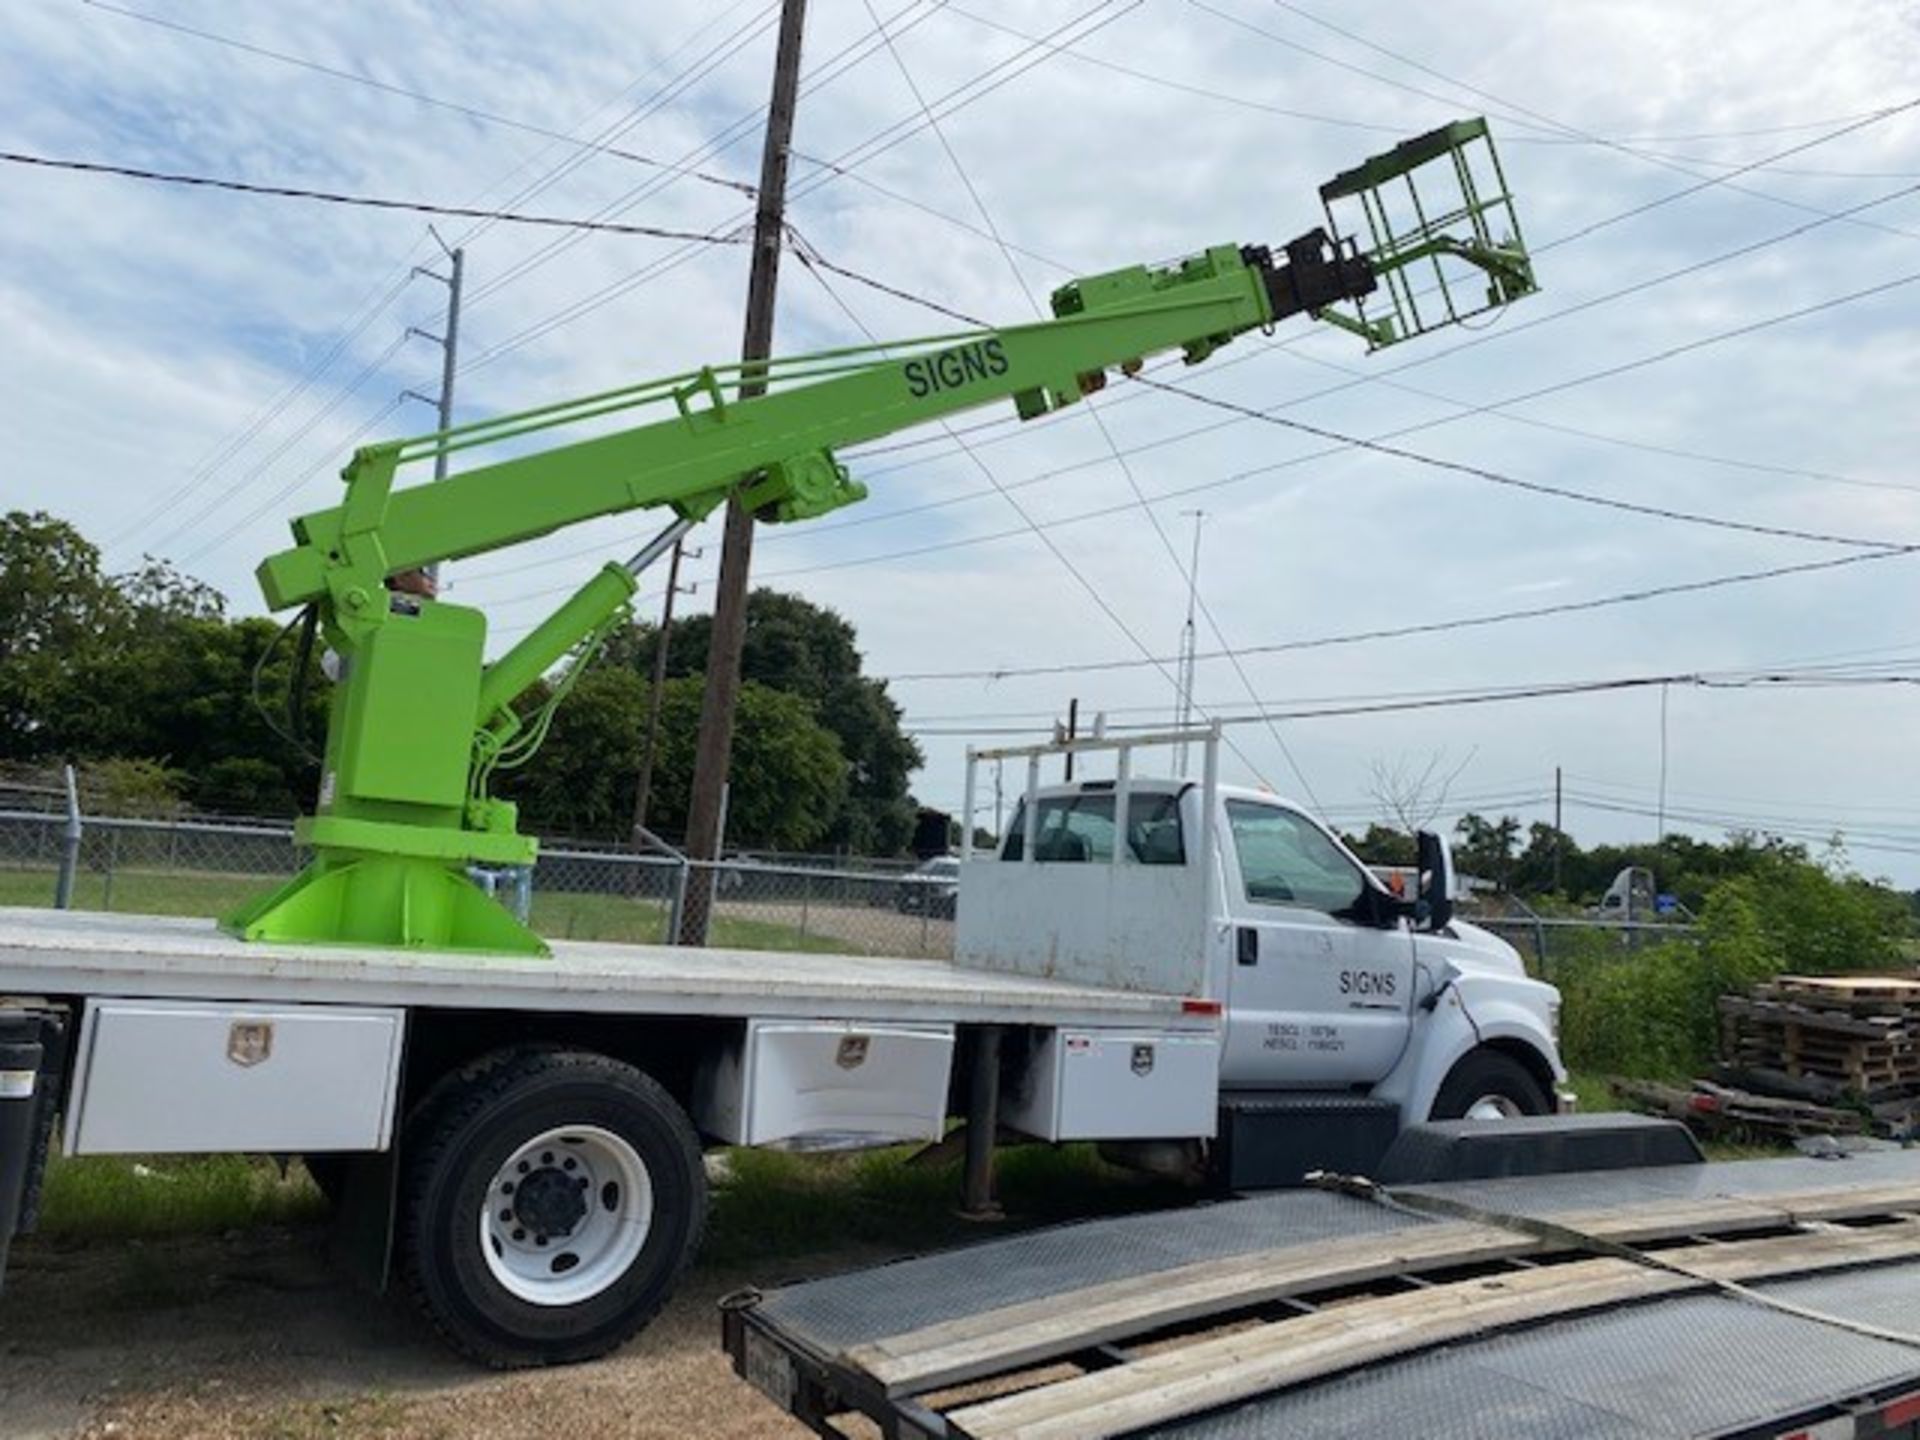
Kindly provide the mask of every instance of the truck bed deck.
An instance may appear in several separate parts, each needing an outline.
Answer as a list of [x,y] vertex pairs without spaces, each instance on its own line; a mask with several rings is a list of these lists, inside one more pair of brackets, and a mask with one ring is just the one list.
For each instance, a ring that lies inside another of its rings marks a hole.
[[[1321,1190],[1285,1192],[1176,1211],[1064,1226],[729,1301],[725,1340],[741,1373],[823,1436],[866,1432],[838,1428],[861,1411],[887,1434],[960,1440],[1137,1434],[1229,1440],[1259,1436],[1589,1437],[1786,1436],[1826,1422],[1816,1435],[1912,1436],[1920,1419],[1920,1343],[1864,1334],[1837,1321],[1915,1336],[1920,1324],[1920,1153],[1875,1153],[1830,1162],[1799,1158],[1415,1187],[1399,1193],[1448,1203],[1449,1217]],[[1796,1315],[1606,1252],[1582,1251],[1488,1219],[1494,1215],[1550,1220],[1830,1317]]]
[[1212,1029],[1214,1013],[1190,1013],[1182,998],[980,971],[946,962],[858,955],[554,941],[552,957],[473,956],[384,948],[289,946],[242,942],[221,932],[208,920],[0,907],[0,994],[81,995],[586,1012],[1028,1024]]

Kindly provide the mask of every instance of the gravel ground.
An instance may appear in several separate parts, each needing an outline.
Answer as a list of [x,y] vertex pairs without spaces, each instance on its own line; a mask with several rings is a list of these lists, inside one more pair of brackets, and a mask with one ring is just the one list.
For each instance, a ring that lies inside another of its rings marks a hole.
[[[700,1269],[649,1330],[619,1353],[588,1366],[501,1374],[481,1372],[452,1357],[402,1300],[359,1293],[327,1266],[320,1230],[254,1230],[213,1238],[103,1244],[63,1250],[28,1241],[16,1247],[0,1312],[0,1431],[12,1440],[224,1440],[265,1436],[275,1440],[420,1440],[476,1436],[579,1440],[601,1437],[803,1437],[808,1434],[734,1377],[718,1344],[717,1301],[751,1277]],[[881,1258],[874,1253],[844,1253],[779,1267],[815,1273]]]

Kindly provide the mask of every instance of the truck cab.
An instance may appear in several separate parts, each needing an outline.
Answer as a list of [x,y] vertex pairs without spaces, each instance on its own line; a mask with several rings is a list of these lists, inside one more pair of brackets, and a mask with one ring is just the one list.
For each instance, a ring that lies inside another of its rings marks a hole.
[[1381,1145],[1406,1125],[1432,1119],[1504,1119],[1553,1111],[1565,1076],[1557,1049],[1558,993],[1530,976],[1512,945],[1452,914],[1453,868],[1443,840],[1425,835],[1416,896],[1398,896],[1325,825],[1297,804],[1268,792],[1207,781],[1130,776],[1125,762],[1115,776],[1027,788],[995,849],[963,864],[957,944],[963,964],[1001,966],[1106,985],[1163,989],[1219,1008],[1216,1077],[1222,1136],[1256,1113],[1306,1162],[1359,1159],[1351,1149],[1321,1142],[1363,1128]]

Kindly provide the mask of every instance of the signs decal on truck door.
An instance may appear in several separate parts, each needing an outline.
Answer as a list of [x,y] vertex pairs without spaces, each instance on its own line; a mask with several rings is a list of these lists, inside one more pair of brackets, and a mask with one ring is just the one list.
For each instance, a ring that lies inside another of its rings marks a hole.
[[1397,1010],[1401,1008],[1396,999],[1399,977],[1392,971],[1347,969],[1340,972],[1338,986],[1339,994],[1348,998],[1348,1009]]

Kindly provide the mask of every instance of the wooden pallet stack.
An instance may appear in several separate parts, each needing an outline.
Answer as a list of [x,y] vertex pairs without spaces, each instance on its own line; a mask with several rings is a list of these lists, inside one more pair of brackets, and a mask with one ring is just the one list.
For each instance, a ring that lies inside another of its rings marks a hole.
[[1757,987],[1750,996],[1728,996],[1720,999],[1724,1057],[1728,1063],[1750,1071],[1773,1071],[1792,1079],[1837,1087],[1839,1091],[1867,1100],[1920,1086],[1920,980],[1881,976],[1787,977]]
[[1903,1137],[1912,1133],[1920,1116],[1920,979],[1888,976],[1784,977],[1760,986],[1748,995],[1720,999],[1723,1060],[1719,1077],[1755,1093],[1828,1105],[1841,1104],[1876,1131]]

